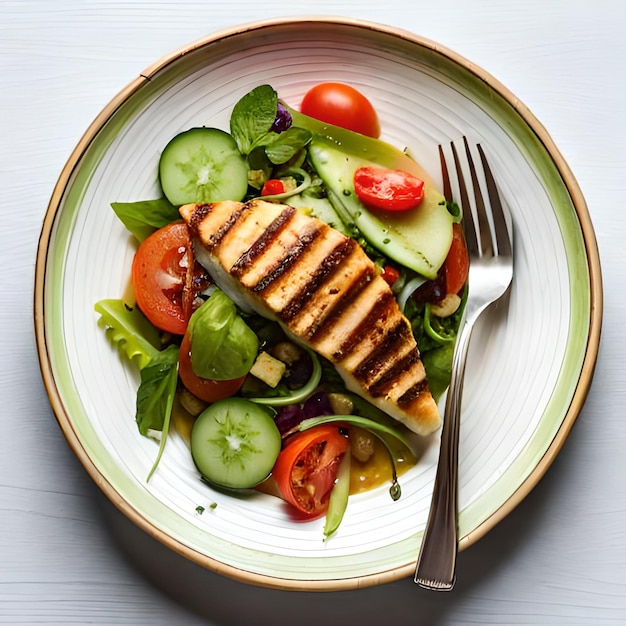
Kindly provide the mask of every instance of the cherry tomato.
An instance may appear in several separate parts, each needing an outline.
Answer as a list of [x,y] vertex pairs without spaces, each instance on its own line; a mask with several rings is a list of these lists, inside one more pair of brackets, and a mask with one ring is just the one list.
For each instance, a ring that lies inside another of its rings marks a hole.
[[132,281],[138,306],[150,321],[161,330],[180,335],[184,334],[191,314],[201,302],[197,296],[208,286],[210,279],[207,273],[194,259],[187,227],[184,222],[175,222],[156,231],[143,241],[136,252],[132,266]]
[[264,196],[280,194],[285,192],[285,187],[284,183],[280,180],[276,179],[268,179],[264,184],[261,191],[261,196]]
[[385,265],[382,272],[381,277],[386,281],[388,285],[392,286],[396,282],[400,276],[400,272],[394,267],[390,265]]
[[194,395],[204,401],[210,403],[233,396],[241,387],[245,379],[245,376],[230,380],[222,380],[218,381],[197,376],[193,370],[191,362],[191,345],[189,333],[185,333],[182,340],[179,353],[179,376],[186,389]]
[[356,193],[361,202],[368,208],[389,211],[402,211],[414,208],[420,204],[424,197],[424,182],[409,173],[402,171],[369,166],[358,168],[355,173],[353,181]]
[[446,290],[447,294],[458,294],[467,282],[469,267],[469,258],[467,249],[461,228],[459,224],[453,224],[453,237],[450,249],[444,263],[446,278]]
[[307,92],[302,100],[300,110],[304,114],[326,123],[341,127],[374,138],[378,138],[380,134],[380,125],[377,114],[371,103],[364,95],[354,88],[346,84],[331,82],[317,84]]
[[318,426],[292,436],[288,439],[275,464],[272,472],[283,498],[309,519],[317,518],[325,514],[328,508],[329,498],[337,476],[339,465],[348,447],[348,439],[340,433],[340,428],[336,423]]

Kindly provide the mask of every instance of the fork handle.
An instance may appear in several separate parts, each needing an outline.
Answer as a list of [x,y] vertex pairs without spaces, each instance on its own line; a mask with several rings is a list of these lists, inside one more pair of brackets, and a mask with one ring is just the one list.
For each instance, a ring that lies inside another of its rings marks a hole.
[[457,519],[458,505],[457,497],[458,489],[458,451],[460,416],[465,366],[473,323],[466,318],[458,335],[453,358],[450,386],[447,395],[441,439],[441,445],[429,515],[423,538],[414,579],[419,586],[433,590],[448,591],[454,587],[458,541]]

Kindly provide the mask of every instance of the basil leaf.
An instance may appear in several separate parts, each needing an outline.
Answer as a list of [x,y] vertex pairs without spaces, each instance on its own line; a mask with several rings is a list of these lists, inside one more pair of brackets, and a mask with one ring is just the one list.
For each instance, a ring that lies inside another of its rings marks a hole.
[[236,103],[231,114],[230,123],[230,132],[237,144],[239,149],[244,155],[248,155],[259,138],[270,131],[276,117],[278,106],[278,97],[276,91],[269,85],[260,85],[245,95]]
[[178,380],[178,362],[179,352],[178,347],[172,345],[164,350],[155,354],[148,364],[140,370],[141,380],[136,401],[136,420],[140,433],[145,436],[149,430],[163,431],[165,426],[169,423],[169,418]]
[[248,174],[248,184],[253,187],[260,190],[265,182],[271,177],[273,165],[267,157],[264,146],[257,146],[251,150],[248,156],[249,173]]
[[312,133],[304,128],[292,127],[279,134],[273,133],[272,141],[266,145],[266,153],[271,162],[277,165],[285,163],[288,161],[310,142]]
[[159,199],[133,202],[112,202],[111,206],[117,216],[128,230],[141,242],[156,230],[180,218],[177,208],[164,198]]
[[256,358],[259,344],[257,336],[248,326],[239,314],[233,301],[222,291],[216,290],[192,315],[188,328],[191,345],[191,362],[193,370],[197,376],[214,380],[228,380],[240,377],[248,373]]

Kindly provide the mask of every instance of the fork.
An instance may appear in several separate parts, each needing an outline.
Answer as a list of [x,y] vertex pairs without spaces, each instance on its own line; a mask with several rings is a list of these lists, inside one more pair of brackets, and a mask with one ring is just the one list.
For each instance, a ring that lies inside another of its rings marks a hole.
[[[463,137],[464,149],[460,155],[452,141],[451,148],[459,191],[459,201],[462,211],[462,225],[470,260],[468,283],[469,291],[453,357],[451,380],[446,401],[439,457],[429,515],[417,563],[414,580],[420,587],[447,592],[454,587],[458,544],[457,518],[458,514],[458,453],[461,404],[465,366],[472,330],[478,318],[489,305],[495,302],[507,291],[513,276],[513,265],[511,228],[505,216],[506,208],[502,204],[493,175],[481,145],[476,145],[484,176],[482,189],[486,189],[487,203],[482,192],[477,169],[466,137]],[[445,198],[450,201],[452,195],[451,181],[443,147],[439,146]],[[469,171],[472,192],[468,191],[464,172]],[[464,157],[466,166],[461,165]]]

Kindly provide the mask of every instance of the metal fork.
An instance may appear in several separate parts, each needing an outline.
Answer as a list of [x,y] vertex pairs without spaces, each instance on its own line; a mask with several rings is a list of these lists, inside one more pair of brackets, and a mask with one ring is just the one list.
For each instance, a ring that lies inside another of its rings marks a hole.
[[[419,555],[414,580],[423,588],[446,591],[454,587],[458,542],[457,517],[458,513],[457,490],[459,429],[463,383],[467,353],[474,324],[485,309],[507,291],[513,276],[513,265],[511,227],[505,216],[506,209],[502,203],[490,168],[481,145],[476,146],[482,166],[487,203],[482,192],[477,169],[467,140],[464,136],[464,151],[458,152],[453,142],[451,147],[459,191],[459,201],[462,211],[462,224],[470,259],[468,296],[454,353],[450,386],[446,401],[441,440],[441,446],[430,511]],[[439,146],[445,196],[449,201],[453,194],[444,150]],[[464,172],[470,171],[472,193],[468,192]],[[463,157],[467,167],[461,166]]]

